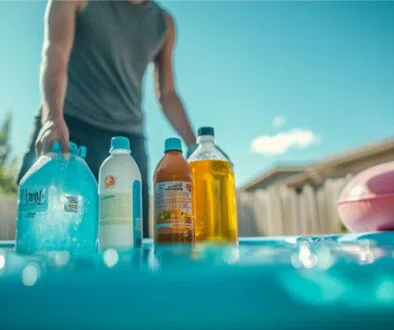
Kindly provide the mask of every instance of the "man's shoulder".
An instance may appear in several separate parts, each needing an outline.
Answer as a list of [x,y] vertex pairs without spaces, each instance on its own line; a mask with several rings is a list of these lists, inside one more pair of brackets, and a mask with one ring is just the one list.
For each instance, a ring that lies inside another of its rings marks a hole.
[[169,32],[173,31],[175,26],[175,22],[173,17],[168,10],[164,9],[161,9],[162,11],[163,16],[165,21],[166,27],[167,32]]
[[167,9],[163,8],[160,4],[155,1],[152,1],[152,2],[161,12],[165,19],[167,24],[169,23],[173,24],[174,20],[173,17]]
[[52,0],[48,1],[48,6],[49,8],[53,8],[61,10],[65,9],[68,10],[74,10],[77,12],[81,11],[85,8],[88,1],[86,0],[77,0],[63,1]]
[[86,7],[88,2],[88,0],[76,0],[76,5],[75,3],[77,11],[79,12],[83,11]]

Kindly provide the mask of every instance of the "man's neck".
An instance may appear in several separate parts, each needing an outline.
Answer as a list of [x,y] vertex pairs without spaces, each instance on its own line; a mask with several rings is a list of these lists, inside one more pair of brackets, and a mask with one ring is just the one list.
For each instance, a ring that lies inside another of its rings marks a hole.
[[127,0],[133,4],[139,5],[146,1],[147,0]]

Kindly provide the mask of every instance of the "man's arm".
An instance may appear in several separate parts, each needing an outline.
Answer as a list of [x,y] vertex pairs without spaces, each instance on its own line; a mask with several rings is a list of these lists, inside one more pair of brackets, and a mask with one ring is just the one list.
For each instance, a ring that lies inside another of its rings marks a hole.
[[175,40],[175,27],[172,18],[166,13],[167,29],[168,33],[166,39],[162,48],[155,60],[155,74],[156,92],[158,99],[167,118],[183,139],[187,144],[189,146],[193,145],[196,139],[187,116],[186,112],[180,99],[178,96],[174,86],[174,82],[172,62],[172,56]]
[[68,145],[69,133],[64,118],[63,113],[64,101],[67,83],[67,71],[69,58],[74,40],[75,24],[76,17],[78,10],[82,8],[83,1],[49,1],[47,7],[45,18],[45,31],[43,47],[40,79],[43,103],[42,120],[43,126],[36,142],[37,150],[41,152],[47,151],[54,140],[60,140],[64,151],[68,151]]

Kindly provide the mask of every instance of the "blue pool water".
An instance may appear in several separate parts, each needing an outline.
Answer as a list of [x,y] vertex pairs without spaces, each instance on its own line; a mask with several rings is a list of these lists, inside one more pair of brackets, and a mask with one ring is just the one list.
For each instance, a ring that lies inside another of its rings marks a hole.
[[350,329],[394,329],[394,232],[333,236],[256,238],[241,239],[239,246],[215,246],[197,245],[193,247],[177,246],[152,249],[151,241],[145,241],[143,249],[126,251],[107,250],[90,257],[72,257],[66,252],[55,252],[39,256],[18,256],[13,250],[13,242],[0,242],[0,329],[199,329],[204,328],[227,329]]

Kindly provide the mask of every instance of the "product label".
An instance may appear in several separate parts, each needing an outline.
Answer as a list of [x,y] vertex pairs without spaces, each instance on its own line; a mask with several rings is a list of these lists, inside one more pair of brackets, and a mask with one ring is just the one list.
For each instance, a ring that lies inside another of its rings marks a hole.
[[[141,182],[138,180],[134,180],[131,184],[129,193],[117,192],[109,189],[105,194],[100,195],[100,226],[113,225],[130,225],[127,230],[130,230],[130,240],[132,238],[133,246],[138,247],[142,245],[142,209],[141,186]],[[106,179],[109,185],[113,187],[116,183],[116,178],[112,176],[107,176]]]
[[132,219],[132,193],[115,193],[113,194],[108,194],[100,196],[100,225],[121,224],[130,224]]
[[160,182],[155,185],[155,223],[156,235],[167,235],[177,234],[182,236],[185,241],[193,241],[193,228],[192,205],[192,187],[190,182],[175,181],[173,182]]
[[68,194],[64,195],[64,205],[63,209],[65,212],[80,213],[82,204],[81,197],[76,195],[66,195]]
[[142,212],[141,183],[139,180],[135,180],[133,184],[132,190],[133,192],[133,215],[134,241],[134,245],[137,246],[141,246],[142,244]]
[[22,212],[27,212],[34,216],[38,212],[45,212],[48,207],[48,197],[47,190],[44,186],[31,189],[21,189],[19,195],[19,210]]
[[116,182],[116,178],[113,176],[109,175],[105,177],[104,184],[106,189],[110,188],[114,186]]

